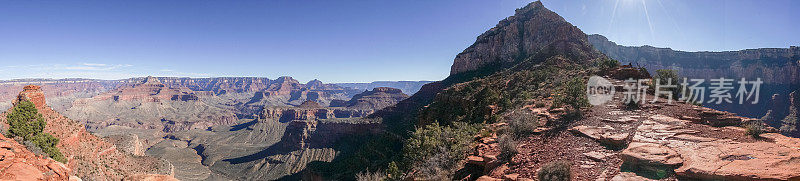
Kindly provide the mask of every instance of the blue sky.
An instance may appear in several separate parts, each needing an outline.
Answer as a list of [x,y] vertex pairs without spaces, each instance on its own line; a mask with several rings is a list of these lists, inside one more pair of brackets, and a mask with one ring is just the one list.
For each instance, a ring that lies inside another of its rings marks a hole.
[[[286,75],[305,81],[317,78],[325,82],[367,82],[379,80],[439,80],[446,77],[454,56],[474,42],[476,37],[530,1],[515,0],[401,1],[222,1],[91,1],[0,1],[0,79],[31,78],[83,78],[116,79],[151,75],[160,76],[214,77],[227,76],[256,76],[273,78]],[[784,47],[800,45],[799,31],[800,1],[693,1],[641,0],[553,1],[544,0],[545,6],[558,13],[588,34],[602,34],[621,45],[650,45],[690,51],[715,51],[767,47]]]

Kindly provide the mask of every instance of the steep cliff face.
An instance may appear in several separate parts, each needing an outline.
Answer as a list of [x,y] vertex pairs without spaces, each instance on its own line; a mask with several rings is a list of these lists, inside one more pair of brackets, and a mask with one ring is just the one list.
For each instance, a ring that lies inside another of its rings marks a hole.
[[[86,131],[83,125],[64,116],[51,109],[46,103],[45,97],[43,91],[37,86],[29,85],[20,93],[15,103],[22,100],[32,101],[47,123],[44,132],[51,134],[60,140],[57,146],[67,159],[67,167],[76,175],[81,178],[92,180],[120,180],[127,177],[143,174],[170,174],[172,170],[168,162],[151,157],[138,157],[122,151],[116,148],[116,146]],[[0,122],[6,123],[6,118],[5,113],[0,116]]]
[[681,75],[693,78],[707,78],[705,79],[724,77],[737,79],[743,77],[750,79],[760,78],[767,84],[789,84],[800,85],[800,47],[751,49],[736,51],[714,52],[693,52],[677,51],[667,48],[658,48],[650,46],[633,47],[629,46],[622,46],[610,41],[603,35],[589,35],[589,40],[594,47],[608,56],[617,60],[624,64],[631,63],[641,65],[652,71],[659,69],[677,69]]
[[[497,26],[485,32],[478,37],[475,43],[456,56],[449,75],[452,75],[477,70],[486,66],[492,66],[509,67],[538,54],[545,54],[557,52],[573,52],[569,56],[575,60],[581,60],[590,59],[598,56],[595,51],[591,49],[584,33],[579,29],[566,21],[560,16],[544,7],[541,2],[537,1],[515,11],[515,15],[500,21]],[[573,51],[577,49],[582,51]]]

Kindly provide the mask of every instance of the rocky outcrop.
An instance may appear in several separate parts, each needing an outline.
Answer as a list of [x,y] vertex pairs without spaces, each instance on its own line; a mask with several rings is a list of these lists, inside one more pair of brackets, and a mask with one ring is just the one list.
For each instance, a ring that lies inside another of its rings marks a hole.
[[409,96],[405,94],[399,89],[392,88],[386,87],[378,87],[370,91],[366,91],[362,93],[355,95],[351,100],[347,102],[347,107],[351,108],[362,109],[382,109],[386,107],[391,106],[396,104],[404,99],[408,98]]
[[[171,166],[165,161],[151,157],[134,156],[118,149],[115,145],[104,140],[86,131],[84,126],[58,113],[45,104],[37,104],[36,107],[47,123],[43,131],[48,133],[61,140],[56,146],[63,154],[67,160],[67,168],[71,169],[73,174],[79,177],[92,180],[120,180],[128,176],[138,174],[171,174]],[[25,100],[36,102],[47,102],[33,99],[44,99],[44,95],[38,87],[34,86],[25,86],[30,88],[22,91],[19,97]],[[6,116],[0,114],[0,122],[6,122]]]
[[24,146],[18,143],[14,140],[1,135],[0,136],[0,180],[69,180],[72,175],[71,170],[64,164],[49,158],[35,155]]
[[335,142],[340,138],[347,136],[376,134],[382,130],[379,123],[360,123],[313,121],[305,121],[298,120],[289,122],[284,135],[282,138],[281,143],[288,148],[297,150],[307,148],[327,148],[332,147]]
[[478,37],[475,43],[457,55],[451,68],[450,75],[454,75],[465,72],[478,70],[486,66],[501,67],[510,67],[530,57],[534,57],[540,54],[545,55],[559,54],[559,52],[572,52],[569,58],[576,61],[590,59],[601,56],[596,51],[592,49],[583,32],[579,29],[566,21],[560,16],[544,7],[540,1],[536,1],[516,11],[514,15],[498,22],[497,26],[485,32]]
[[353,118],[364,117],[372,113],[374,111],[367,109],[367,110],[343,108],[333,107],[335,108],[313,108],[291,107],[265,107],[259,117],[265,119],[278,120],[282,122],[286,122],[294,120],[316,120],[323,119],[346,118]]

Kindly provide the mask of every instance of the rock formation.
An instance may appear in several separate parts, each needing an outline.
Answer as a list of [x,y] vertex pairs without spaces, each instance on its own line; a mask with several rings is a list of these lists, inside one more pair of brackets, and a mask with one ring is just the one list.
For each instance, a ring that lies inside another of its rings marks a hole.
[[404,99],[408,98],[409,96],[405,94],[399,89],[392,88],[386,87],[378,87],[370,91],[366,91],[362,93],[355,95],[351,100],[347,102],[347,107],[361,109],[382,109],[386,107],[391,106],[396,104]]
[[[60,140],[57,147],[64,155],[67,159],[67,167],[77,176],[81,178],[93,180],[120,180],[126,177],[139,174],[169,174],[172,172],[171,167],[168,162],[156,158],[135,156],[117,149],[115,145],[108,142],[86,131],[84,126],[56,112],[46,105],[46,101],[43,93],[39,86],[28,85],[20,94],[15,102],[22,100],[32,101],[47,122],[44,132],[51,134]],[[0,118],[0,122],[6,122],[5,112]]]
[[451,68],[450,75],[477,70],[487,66],[510,67],[534,55],[569,51],[575,53],[570,55],[575,60],[585,60],[597,57],[599,53],[592,49],[583,32],[579,29],[566,21],[560,16],[544,7],[541,2],[537,1],[515,11],[515,15],[500,21],[497,26],[485,32],[478,37],[474,44],[467,48],[461,53],[457,55]]

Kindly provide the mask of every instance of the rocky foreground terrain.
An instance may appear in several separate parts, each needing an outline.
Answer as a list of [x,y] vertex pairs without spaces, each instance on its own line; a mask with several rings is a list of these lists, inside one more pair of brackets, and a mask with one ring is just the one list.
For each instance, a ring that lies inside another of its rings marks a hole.
[[[486,175],[477,180],[498,180],[502,179],[521,180],[536,178],[537,169],[547,163],[558,160],[572,162],[573,180],[796,180],[800,179],[800,139],[783,136],[773,128],[758,137],[746,134],[747,130],[743,126],[749,124],[764,124],[755,119],[736,116],[730,113],[679,102],[668,103],[664,100],[654,103],[646,103],[637,109],[628,109],[619,99],[587,109],[585,118],[570,124],[563,128],[544,126],[538,128],[535,135],[524,139],[517,147],[519,153],[506,163],[500,163],[497,158],[500,151],[496,137],[481,138],[481,142],[475,149],[475,155],[468,157],[466,168],[477,168]],[[515,110],[533,117],[543,125],[554,125],[564,114],[563,110],[531,107]],[[618,80],[614,83],[618,90],[622,90],[622,81]],[[614,97],[619,98],[625,95],[619,92]],[[493,125],[498,128],[505,123]]]

